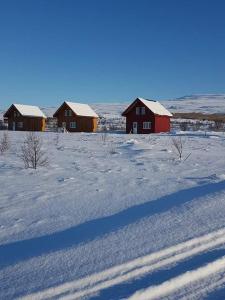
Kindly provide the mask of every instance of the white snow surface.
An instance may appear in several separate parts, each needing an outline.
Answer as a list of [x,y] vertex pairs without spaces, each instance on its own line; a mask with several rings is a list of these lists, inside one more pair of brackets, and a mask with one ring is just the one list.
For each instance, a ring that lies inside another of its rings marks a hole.
[[[12,148],[0,158],[0,280],[1,284],[0,299],[124,299],[148,299],[149,295],[154,299],[223,299],[225,294],[225,217],[225,133],[200,132],[142,135],[110,134],[103,138],[102,133],[39,133],[49,160],[49,165],[36,170],[25,169],[20,158],[20,151],[26,132],[8,132]],[[184,159],[180,162],[171,142],[171,138],[181,134],[184,142]]]
[[98,118],[98,116],[92,108],[87,104],[78,103],[70,102],[66,101],[65,103],[67,104],[76,115],[81,116],[94,117]]
[[13,104],[20,113],[22,116],[37,117],[41,117],[46,118],[45,114],[41,111],[39,107],[35,106],[27,105],[17,104]]
[[172,115],[162,104],[157,101],[154,101],[145,99],[138,97],[139,100],[145,105],[155,114],[164,116],[168,116],[172,117]]

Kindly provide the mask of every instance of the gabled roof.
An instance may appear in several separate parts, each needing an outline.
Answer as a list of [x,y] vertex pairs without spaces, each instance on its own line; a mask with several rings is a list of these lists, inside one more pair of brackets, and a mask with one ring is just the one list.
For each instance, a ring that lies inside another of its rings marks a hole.
[[156,115],[159,115],[172,117],[172,115],[162,104],[157,101],[153,100],[150,100],[138,97],[134,101],[122,114],[122,115],[126,115],[133,107],[136,102],[137,101],[139,100],[140,101]]
[[46,118],[45,114],[41,111],[39,107],[35,106],[28,105],[16,104],[12,104],[5,114],[4,115],[4,116],[8,116],[7,115],[9,111],[12,107],[15,107],[22,116],[27,117],[39,117]]
[[70,109],[78,116],[93,117],[98,118],[98,116],[92,108],[87,104],[77,103],[65,101],[60,107],[54,114],[53,116],[55,116],[60,109],[64,103],[67,104]]

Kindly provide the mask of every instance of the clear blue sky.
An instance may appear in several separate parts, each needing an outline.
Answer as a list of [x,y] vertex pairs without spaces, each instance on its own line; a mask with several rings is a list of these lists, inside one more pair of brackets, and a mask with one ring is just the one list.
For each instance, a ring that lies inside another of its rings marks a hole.
[[225,0],[219,0],[4,0],[0,0],[0,107],[6,107],[12,102],[54,106],[63,100],[68,99],[83,102],[116,102],[132,100],[137,96],[159,99],[172,98],[194,93],[225,93]]

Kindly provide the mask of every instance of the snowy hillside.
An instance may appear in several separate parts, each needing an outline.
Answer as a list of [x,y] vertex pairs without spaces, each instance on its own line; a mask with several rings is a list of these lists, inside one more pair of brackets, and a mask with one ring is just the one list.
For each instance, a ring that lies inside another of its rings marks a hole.
[[[173,112],[191,112],[214,113],[225,113],[225,94],[220,95],[196,95],[186,96],[172,100],[163,100],[162,102],[164,106]],[[94,110],[101,116],[107,118],[121,118],[121,114],[130,103],[126,102],[125,103],[113,104],[91,104]],[[48,116],[51,117],[56,110],[56,107],[42,107],[43,112]],[[0,109],[0,120],[2,117],[4,112],[1,106]]]
[[50,133],[40,133],[49,159],[49,165],[35,170],[25,169],[19,156],[25,133],[17,132],[10,132],[11,150],[0,157],[0,184],[1,188],[0,201],[0,278],[1,284],[0,299],[105,299],[223,299],[225,294],[225,153],[225,137],[223,133],[185,133],[182,139],[184,146],[184,155],[181,163],[172,144],[172,136],[168,134],[142,135],[108,134],[105,138],[101,133],[93,134],[60,134]]

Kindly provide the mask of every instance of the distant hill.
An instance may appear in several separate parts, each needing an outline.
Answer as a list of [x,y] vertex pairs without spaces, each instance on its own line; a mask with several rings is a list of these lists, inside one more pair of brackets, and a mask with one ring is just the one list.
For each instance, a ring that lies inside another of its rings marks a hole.
[[[198,94],[196,95],[188,95],[174,99],[161,101],[166,108],[173,112],[198,112],[210,114],[213,113],[225,113],[225,94]],[[108,118],[116,118],[120,117],[122,112],[130,103],[101,103],[99,104],[91,104],[94,110],[101,116]],[[45,114],[50,117],[56,109],[56,107],[41,107]],[[0,107],[0,118],[2,118],[4,112]]]

